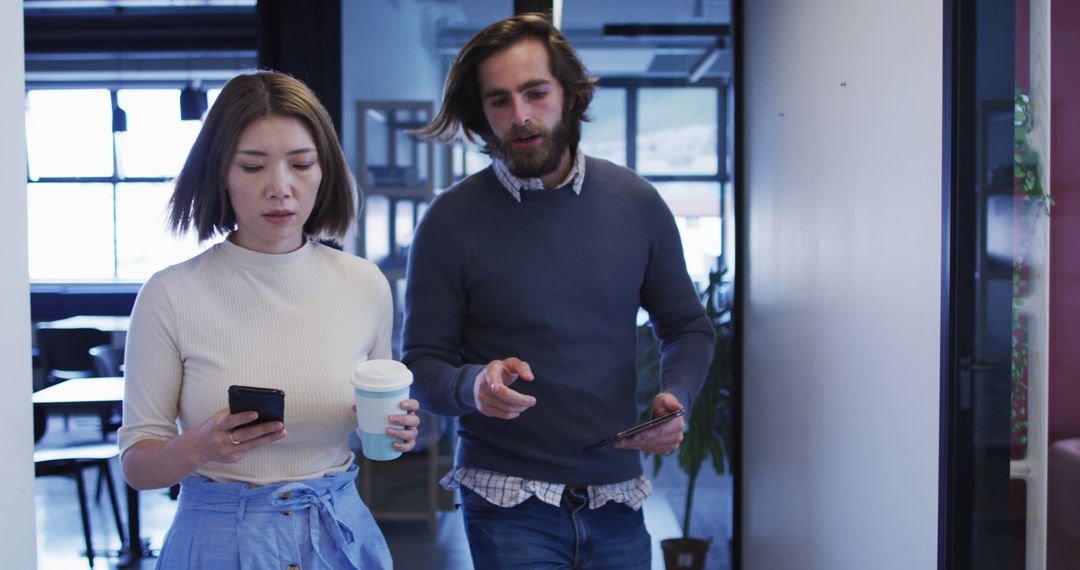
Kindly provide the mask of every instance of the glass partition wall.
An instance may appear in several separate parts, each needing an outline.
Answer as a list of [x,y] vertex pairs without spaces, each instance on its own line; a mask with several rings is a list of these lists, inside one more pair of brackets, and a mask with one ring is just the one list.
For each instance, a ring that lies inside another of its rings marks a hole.
[[957,569],[1037,569],[1054,567],[1047,564],[1047,502],[1049,383],[1049,223],[1053,202],[1045,173],[1050,150],[1048,68],[1049,0],[954,0],[946,3],[945,134],[945,240],[943,308],[941,512],[939,568]]

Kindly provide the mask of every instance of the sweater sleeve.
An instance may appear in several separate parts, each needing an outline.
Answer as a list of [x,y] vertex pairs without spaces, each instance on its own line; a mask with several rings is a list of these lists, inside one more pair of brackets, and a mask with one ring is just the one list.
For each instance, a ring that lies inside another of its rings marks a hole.
[[176,322],[174,311],[166,290],[158,277],[151,277],[139,292],[133,310],[125,347],[125,391],[123,407],[123,423],[118,433],[118,443],[122,454],[133,444],[143,439],[166,440],[178,436],[177,422],[182,375],[182,361],[173,328]]
[[429,209],[415,232],[409,255],[406,274],[405,311],[403,330],[403,361],[415,375],[411,393],[424,409],[445,416],[461,416],[476,409],[472,388],[475,377],[483,368],[485,364],[465,364],[461,355],[462,333],[466,313],[465,266],[468,256],[467,245],[459,234],[440,217],[441,209],[438,199]]
[[674,394],[689,412],[706,376],[713,354],[715,332],[702,303],[688,275],[679,234],[673,215],[656,190],[649,193],[649,215],[645,217],[650,237],[649,259],[641,291],[642,306],[649,314],[654,334],[660,342],[660,391]]

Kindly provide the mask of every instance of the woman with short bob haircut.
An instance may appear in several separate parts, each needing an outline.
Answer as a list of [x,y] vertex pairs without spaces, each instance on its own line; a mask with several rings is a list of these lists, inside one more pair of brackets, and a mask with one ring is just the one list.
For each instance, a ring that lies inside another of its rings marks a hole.
[[[353,183],[328,114],[311,91],[299,81],[282,73],[259,71],[230,79],[210,110],[176,183],[170,206],[170,225],[177,234],[194,230],[201,242],[221,233],[227,237],[190,260],[156,272],[140,290],[132,314],[126,345],[124,416],[118,439],[125,479],[137,490],[182,486],[176,514],[159,556],[158,569],[322,568],[377,569],[393,567],[386,541],[355,489],[357,470],[348,437],[358,427],[351,376],[360,361],[390,358],[393,311],[389,284],[378,268],[368,261],[311,240],[316,237],[341,238],[354,219]],[[230,411],[229,395],[237,385],[284,393],[284,414],[260,419],[258,411]],[[415,447],[417,400],[405,399],[398,404],[403,412],[386,418],[392,450],[404,452]]]
[[225,174],[240,133],[254,120],[270,115],[295,117],[306,126],[314,140],[323,176],[314,211],[304,226],[305,234],[312,238],[343,236],[354,221],[356,212],[352,179],[334,127],[328,113],[312,91],[300,81],[286,74],[271,72],[257,72],[234,77],[222,91],[207,114],[202,128],[175,183],[175,190],[170,202],[170,225],[175,232],[183,233],[193,228],[201,242],[231,231],[237,222],[227,196]]

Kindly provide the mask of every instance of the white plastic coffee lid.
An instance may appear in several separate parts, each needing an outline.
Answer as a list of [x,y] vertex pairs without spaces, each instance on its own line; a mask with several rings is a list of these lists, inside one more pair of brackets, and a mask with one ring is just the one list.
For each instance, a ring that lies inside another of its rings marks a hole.
[[386,359],[375,359],[362,362],[357,365],[352,378],[352,383],[356,388],[376,392],[382,392],[396,390],[411,385],[413,378],[411,371],[402,363],[394,360]]

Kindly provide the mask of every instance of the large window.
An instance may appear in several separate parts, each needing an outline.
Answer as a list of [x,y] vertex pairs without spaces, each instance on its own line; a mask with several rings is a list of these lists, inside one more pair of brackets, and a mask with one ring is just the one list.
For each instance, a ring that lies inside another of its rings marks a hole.
[[653,183],[674,214],[681,236],[688,271],[700,290],[705,288],[710,271],[731,260],[730,228],[725,226],[724,219],[730,219],[730,190],[725,162],[726,86],[721,82],[687,87],[678,81],[635,80],[603,79],[590,107],[591,120],[583,126],[582,147],[587,154],[607,159],[635,170]]
[[641,88],[637,90],[637,112],[638,130],[636,140],[637,170],[645,175],[694,175],[715,176],[719,175],[717,109],[720,92],[715,88],[686,87],[670,88]]
[[[179,88],[93,88],[81,89],[31,88],[27,93],[27,111],[29,273],[32,280],[93,281],[120,279],[140,281],[159,269],[197,254],[208,244],[199,245],[193,237],[176,238],[166,228],[166,210],[173,182],[202,123],[180,120]],[[114,107],[121,110],[126,120],[114,121]],[[211,104],[218,90],[209,90],[208,97]]]

